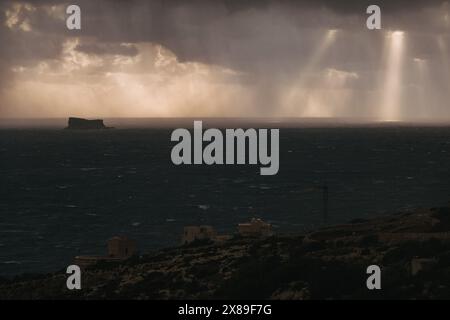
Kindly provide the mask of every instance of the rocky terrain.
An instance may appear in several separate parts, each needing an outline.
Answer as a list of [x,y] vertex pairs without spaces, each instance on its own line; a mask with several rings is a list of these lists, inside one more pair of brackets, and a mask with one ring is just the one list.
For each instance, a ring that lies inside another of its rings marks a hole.
[[[38,276],[24,276],[0,281],[0,299],[450,299],[450,207],[399,212],[390,216],[367,220],[354,220],[347,224],[326,228],[304,235],[279,235],[264,239],[244,239],[235,238],[222,244],[200,243],[193,245],[162,250],[117,263],[100,263],[83,271],[82,278],[82,290],[66,290],[66,275],[64,270],[53,274]],[[368,290],[366,286],[367,277],[366,268],[373,264],[379,265],[382,271],[381,290]]]

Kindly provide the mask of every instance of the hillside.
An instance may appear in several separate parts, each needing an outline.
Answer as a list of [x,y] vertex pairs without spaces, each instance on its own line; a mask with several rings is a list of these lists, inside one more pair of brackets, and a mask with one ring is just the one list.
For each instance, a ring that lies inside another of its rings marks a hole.
[[[0,284],[0,299],[229,299],[398,299],[450,299],[450,207],[400,212],[389,216],[368,220],[355,220],[348,224],[325,228],[305,235],[280,235],[265,239],[233,239],[221,244],[200,244],[157,251],[119,263],[101,263],[82,272],[82,290],[72,292],[66,289],[66,275],[64,271],[32,278],[20,277],[13,280],[3,280]],[[366,267],[374,263],[382,268],[382,290],[369,291],[366,287]],[[414,263],[416,270],[411,269]]]

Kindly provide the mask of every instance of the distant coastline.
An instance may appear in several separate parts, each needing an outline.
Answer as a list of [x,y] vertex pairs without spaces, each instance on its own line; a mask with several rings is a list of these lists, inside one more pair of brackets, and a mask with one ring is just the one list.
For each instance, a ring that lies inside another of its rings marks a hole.
[[[190,124],[195,120],[203,120],[206,127],[253,127],[257,126],[263,128],[326,128],[365,127],[369,128],[386,127],[450,127],[450,119],[439,121],[422,121],[416,120],[394,121],[380,121],[376,119],[366,118],[297,118],[275,117],[253,117],[245,118],[223,117],[200,117],[125,117],[121,118],[117,117],[99,117],[111,126],[116,128],[125,129],[134,129],[171,128],[184,127]],[[0,129],[61,129],[67,127],[67,118],[0,118]]]

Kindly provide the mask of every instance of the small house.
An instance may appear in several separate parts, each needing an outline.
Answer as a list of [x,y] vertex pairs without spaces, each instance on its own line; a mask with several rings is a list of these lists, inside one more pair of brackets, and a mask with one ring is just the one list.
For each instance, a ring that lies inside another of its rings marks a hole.
[[246,223],[242,223],[238,224],[238,232],[240,236],[247,237],[267,237],[272,235],[273,233],[271,224],[267,223],[262,220],[258,218],[252,218],[250,222]]
[[191,243],[195,241],[204,240],[209,240],[214,241],[217,235],[217,233],[213,227],[205,225],[200,225],[202,226],[188,226],[184,227],[184,230],[182,238],[182,244],[187,244]]
[[126,259],[134,255],[136,251],[136,244],[134,240],[132,240],[125,236],[116,236],[108,240],[108,257],[122,259]]

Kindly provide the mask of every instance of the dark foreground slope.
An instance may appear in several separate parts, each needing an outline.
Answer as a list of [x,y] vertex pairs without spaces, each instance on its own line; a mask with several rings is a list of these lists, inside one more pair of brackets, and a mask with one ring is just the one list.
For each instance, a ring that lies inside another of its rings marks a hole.
[[[62,272],[31,279],[17,279],[0,284],[0,299],[119,299],[220,299],[313,299],[386,298],[390,299],[403,298],[450,299],[450,207],[416,210],[366,221],[360,220],[344,225],[326,228],[303,236],[277,236],[264,240],[234,239],[220,245],[207,244],[162,250],[117,264],[100,264],[84,271],[82,275],[82,290],[72,292],[66,289],[66,275]],[[366,286],[366,268],[374,263],[382,268],[382,289],[369,291]]]

